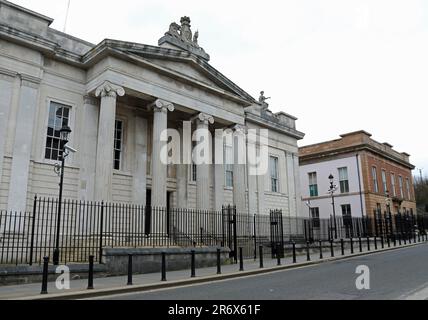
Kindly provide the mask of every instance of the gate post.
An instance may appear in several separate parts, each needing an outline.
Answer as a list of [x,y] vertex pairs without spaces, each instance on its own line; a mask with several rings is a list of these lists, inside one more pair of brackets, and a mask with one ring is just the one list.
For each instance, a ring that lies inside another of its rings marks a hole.
[[32,266],[33,262],[33,255],[34,245],[35,227],[36,214],[37,200],[37,195],[35,195],[34,199],[33,208],[32,225],[31,237],[30,252],[30,256],[29,265]]
[[104,203],[102,200],[101,205],[100,222],[100,226],[99,243],[99,262],[100,264],[102,263],[102,259],[103,241],[103,233],[104,215]]
[[238,254],[237,249],[238,245],[237,240],[237,213],[236,206],[234,206],[232,207],[233,213],[233,225],[234,241],[234,245],[235,263],[239,262],[238,261]]
[[253,225],[254,239],[254,260],[257,260],[257,242],[256,225],[256,214],[254,214],[253,222],[254,226]]

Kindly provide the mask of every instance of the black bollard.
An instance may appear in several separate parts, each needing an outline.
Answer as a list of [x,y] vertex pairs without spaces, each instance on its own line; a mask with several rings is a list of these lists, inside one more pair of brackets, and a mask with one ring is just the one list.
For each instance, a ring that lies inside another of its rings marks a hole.
[[220,275],[221,273],[221,249],[217,249],[217,274]]
[[396,235],[394,233],[393,238],[393,242],[395,248],[397,245]]
[[48,294],[48,290],[47,292],[48,286],[48,273],[49,261],[49,257],[45,257],[44,256],[43,261],[44,259],[43,268],[42,285],[41,294]]
[[384,238],[385,237],[381,236],[381,248],[384,249]]
[[241,246],[239,249],[240,268],[239,271],[244,271],[244,267],[243,254],[243,249]]
[[323,259],[323,253],[322,242],[320,239],[319,243],[320,257],[320,259]]
[[308,240],[307,242],[306,248],[307,256],[307,261],[311,261],[310,252],[310,244]]
[[351,236],[350,240],[351,252],[351,254],[354,254],[354,247],[353,238]]
[[128,278],[127,285],[133,285],[133,256],[132,254],[128,254]]
[[292,244],[293,252],[293,263],[297,263],[296,254],[296,244],[293,240]]
[[167,281],[166,276],[166,253],[164,252],[162,252],[162,256],[161,271],[161,281]]
[[367,237],[367,250],[370,251],[370,239],[371,238]]
[[341,253],[343,257],[345,255],[344,248],[344,239],[341,239]]
[[391,236],[387,235],[387,240],[388,248],[392,247],[391,246],[391,242],[390,237]]
[[407,236],[404,236],[403,234],[404,244],[405,245],[407,245]]
[[195,250],[192,250],[191,253],[191,278],[195,278],[196,276],[196,267],[195,254]]
[[362,239],[363,238],[359,237],[359,252],[361,253],[363,251],[362,248]]
[[88,280],[88,285],[87,289],[90,290],[94,289],[93,281],[94,269],[94,256],[90,255],[92,256],[89,256],[89,263]]
[[377,242],[377,238],[375,235],[374,240],[374,245],[376,251],[378,249]]
[[415,231],[414,234],[414,243],[413,241],[414,245],[417,241],[417,236]]
[[263,246],[259,246],[259,254],[260,264],[260,268],[264,268],[263,253]]
[[420,235],[420,233],[418,233],[418,242],[421,242]]
[[333,243],[333,239],[330,239],[330,245],[331,253],[331,257],[334,257],[334,252]]

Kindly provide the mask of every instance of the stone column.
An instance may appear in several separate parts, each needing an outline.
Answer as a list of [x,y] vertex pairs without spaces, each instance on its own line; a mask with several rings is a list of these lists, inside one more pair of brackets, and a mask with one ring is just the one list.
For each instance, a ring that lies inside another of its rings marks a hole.
[[125,90],[121,87],[115,85],[107,81],[105,81],[96,91],[96,96],[101,98],[98,130],[97,153],[95,187],[95,197],[97,201],[112,202],[113,161],[114,143],[114,134],[116,114],[116,104],[117,96],[125,96]]
[[[293,154],[287,150],[285,153],[286,157],[287,177],[286,176],[288,188],[287,192],[288,194],[288,207],[289,211],[288,213],[289,217],[294,217],[296,214],[296,207],[295,203],[296,197],[295,189],[296,185],[295,184],[294,167]],[[289,233],[297,232],[298,226],[295,220],[291,220],[289,227]]]
[[133,203],[139,205],[146,206],[147,186],[147,148],[148,126],[147,119],[141,117],[137,115],[135,118],[135,156],[133,172]]
[[211,187],[210,180],[210,167],[212,163],[212,150],[211,152],[212,142],[211,135],[209,131],[209,124],[214,124],[214,119],[211,115],[200,113],[196,118],[196,127],[195,136],[198,146],[197,144],[196,150],[204,146],[204,154],[197,152],[199,157],[200,155],[204,159],[196,159],[197,169],[197,182],[196,180],[197,188],[197,210],[207,210],[211,209],[210,202],[210,191]]
[[[185,132],[187,128],[180,127],[179,129],[181,145],[182,146],[181,150],[181,158],[180,156],[181,163],[176,165],[176,174],[177,184],[176,188],[177,196],[177,208],[188,208],[188,170],[189,166],[184,145],[184,141],[186,136]],[[191,129],[189,125],[189,131]]]
[[161,135],[167,128],[167,112],[173,112],[175,108],[173,104],[164,100],[158,99],[152,106],[154,111],[153,130],[152,156],[151,163],[152,187],[152,199],[151,204],[155,207],[166,207],[167,203],[167,164],[161,161],[161,151],[166,151],[167,141],[161,141]]
[[[14,79],[12,76],[0,75],[0,93],[1,91],[0,98],[0,185],[2,180],[3,166],[6,144],[8,121],[11,107]],[[1,208],[1,202],[0,205]]]
[[214,210],[221,211],[224,204],[224,198],[225,176],[225,164],[223,163],[224,159],[224,140],[223,131],[218,131],[215,135],[215,149],[213,170],[214,184]]
[[85,96],[84,99],[83,109],[81,121],[83,121],[83,126],[84,133],[81,140],[81,159],[80,182],[79,198],[82,200],[93,201],[95,200],[95,191],[96,169],[97,158],[95,150],[97,150],[98,123],[99,117],[99,104],[96,98],[89,96]]
[[246,161],[245,132],[246,130],[244,126],[236,125],[234,128],[234,143],[233,148],[234,152],[233,179],[234,186],[233,191],[234,204],[236,205],[238,215],[239,214],[247,214],[246,201],[246,194],[247,188],[245,182],[245,165]]
[[294,198],[296,210],[296,216],[298,217],[302,215],[301,200],[300,178],[300,174],[299,169],[300,169],[299,164],[299,156],[297,153],[293,153],[294,176],[295,186],[295,198]]
[[34,132],[33,134],[34,125],[38,103],[39,84],[34,80],[21,75],[21,84],[17,114],[17,118],[15,134],[12,153],[13,155],[9,189],[8,202],[8,210],[13,211],[21,212],[26,210],[29,172],[30,170],[30,161]]
[[251,216],[258,213],[257,202],[257,177],[255,174],[251,174],[251,170],[248,169],[249,164],[255,162],[255,159],[248,159],[251,157],[256,157],[256,153],[255,155],[251,150],[256,150],[256,141],[250,141],[250,139],[248,139],[247,144],[247,169],[248,189],[248,210]]

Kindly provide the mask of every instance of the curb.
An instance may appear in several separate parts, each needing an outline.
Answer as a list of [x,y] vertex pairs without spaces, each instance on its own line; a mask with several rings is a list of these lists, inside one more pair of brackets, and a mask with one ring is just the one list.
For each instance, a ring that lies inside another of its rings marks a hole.
[[291,264],[262,269],[258,269],[249,271],[237,272],[221,275],[206,276],[198,278],[194,278],[154,284],[117,287],[106,289],[84,290],[70,293],[52,294],[36,296],[32,296],[9,299],[7,300],[46,300],[72,300],[90,298],[94,298],[106,296],[149,291],[159,289],[173,288],[187,285],[207,283],[222,280],[226,280],[272,273],[280,271],[288,270],[311,266],[319,265],[325,263],[351,259],[357,257],[381,253],[414,247],[426,244],[426,242],[420,242],[420,243],[404,245],[400,246],[369,251],[359,253],[355,253],[350,255],[325,258],[322,260],[310,261],[301,263]]

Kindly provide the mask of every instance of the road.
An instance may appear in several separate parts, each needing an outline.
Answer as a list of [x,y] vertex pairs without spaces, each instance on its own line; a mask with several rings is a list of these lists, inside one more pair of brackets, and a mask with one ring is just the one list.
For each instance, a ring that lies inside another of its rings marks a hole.
[[[108,300],[246,300],[320,300],[344,300],[361,299],[365,300],[378,299],[428,299],[428,243],[419,246],[380,253],[334,262],[327,262],[319,265],[236,279],[177,288],[104,297]],[[356,269],[359,265],[364,265],[370,268],[370,290],[358,290],[355,283],[358,276]]]

